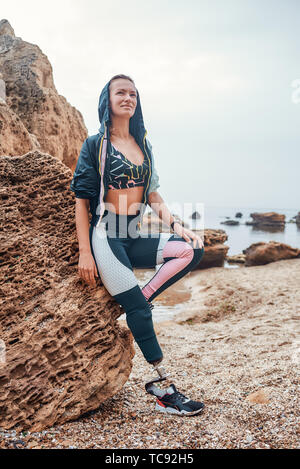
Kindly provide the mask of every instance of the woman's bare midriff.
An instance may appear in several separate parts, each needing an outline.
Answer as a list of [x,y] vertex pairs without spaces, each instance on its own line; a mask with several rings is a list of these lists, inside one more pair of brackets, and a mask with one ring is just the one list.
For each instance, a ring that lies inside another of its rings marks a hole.
[[118,214],[122,214],[133,215],[137,214],[140,208],[140,204],[142,203],[143,193],[143,186],[136,187],[121,189],[109,189],[106,196],[105,203],[105,208],[110,211],[113,211]]

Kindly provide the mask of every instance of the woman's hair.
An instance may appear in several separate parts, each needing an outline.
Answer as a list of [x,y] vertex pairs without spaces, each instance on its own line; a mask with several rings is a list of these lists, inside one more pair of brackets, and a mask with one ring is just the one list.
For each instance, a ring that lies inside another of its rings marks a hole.
[[135,84],[132,78],[126,75],[122,74],[120,74],[113,76],[109,81],[109,87],[110,85],[113,80],[120,79],[120,78],[130,80],[135,86]]

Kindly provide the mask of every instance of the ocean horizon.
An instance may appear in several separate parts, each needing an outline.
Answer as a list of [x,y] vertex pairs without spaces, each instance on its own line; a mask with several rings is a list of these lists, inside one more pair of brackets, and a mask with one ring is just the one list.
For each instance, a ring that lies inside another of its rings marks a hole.
[[[225,231],[228,236],[228,240],[224,244],[229,245],[228,255],[232,256],[240,253],[252,244],[258,242],[268,242],[272,240],[290,245],[291,247],[300,249],[300,227],[295,223],[288,223],[292,218],[297,215],[300,209],[288,208],[265,207],[261,208],[256,207],[226,206],[204,206],[203,216],[204,220],[194,220],[190,218],[192,212],[182,219],[187,223],[191,229],[201,229],[204,225],[204,229],[220,229]],[[248,221],[253,221],[250,213],[258,213],[275,212],[279,214],[285,215],[285,224],[284,228],[270,227],[263,228],[244,224]],[[225,225],[221,223],[227,220],[228,218],[232,220],[238,220],[240,225]],[[235,215],[239,212],[242,213],[242,217],[237,219]]]

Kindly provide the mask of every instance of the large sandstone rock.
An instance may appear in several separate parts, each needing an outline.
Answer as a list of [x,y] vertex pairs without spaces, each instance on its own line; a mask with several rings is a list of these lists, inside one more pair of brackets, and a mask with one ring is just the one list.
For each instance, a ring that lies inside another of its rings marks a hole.
[[[62,161],[69,167],[74,170],[83,141],[88,135],[81,113],[68,103],[64,97],[58,94],[54,84],[51,64],[38,46],[24,41],[20,38],[16,37],[12,28],[7,20],[0,20],[0,67],[6,87],[6,102],[13,112],[17,114],[30,134],[34,134],[40,145],[41,150],[54,156]],[[1,154],[16,154],[13,148]],[[0,128],[0,140],[3,138]],[[20,154],[24,154],[25,150]]]
[[[226,258],[228,251],[230,247],[224,244],[227,240],[228,236],[224,230],[218,229],[204,229],[204,253],[203,257],[200,262],[196,267],[196,269],[204,269],[210,267],[220,267],[224,266],[224,262]],[[196,234],[198,230],[193,230]],[[201,237],[202,232],[198,232]]]
[[285,215],[279,214],[275,212],[268,212],[264,213],[251,213],[250,215],[254,221],[250,222],[246,222],[247,225],[252,225],[273,226],[284,226],[285,224]]
[[73,173],[60,161],[49,155],[34,151],[21,156],[11,157],[0,156],[0,257],[1,261],[0,294],[0,337],[6,345],[6,363],[0,364],[0,427],[8,429],[16,426],[23,429],[39,430],[77,418],[84,413],[98,407],[103,401],[117,393],[127,380],[131,370],[134,351],[130,330],[120,327],[117,319],[122,311],[97,278],[97,287],[91,287],[79,278],[77,270],[78,248],[74,215],[74,195],[68,188]]
[[245,262],[245,266],[263,265],[280,260],[286,259],[290,259],[300,257],[300,249],[294,248],[286,244],[273,241],[268,242],[270,243],[258,242],[251,245],[246,249],[242,251],[246,255]]

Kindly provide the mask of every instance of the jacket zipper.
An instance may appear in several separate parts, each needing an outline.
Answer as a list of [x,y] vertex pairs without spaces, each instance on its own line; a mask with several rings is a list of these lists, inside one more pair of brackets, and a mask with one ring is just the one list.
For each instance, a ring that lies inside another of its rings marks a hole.
[[[97,225],[98,227],[100,223],[104,212],[101,215],[102,208],[104,201],[105,184],[104,183],[104,176],[105,170],[102,175],[101,168],[102,160],[103,156],[105,159],[106,155],[102,155],[102,150],[105,134],[106,136],[106,124],[104,121],[104,133],[101,139],[98,157],[99,164],[100,182],[100,208],[100,216]],[[103,186],[103,195],[101,199],[101,196],[101,186]],[[104,167],[105,169],[105,164]]]

